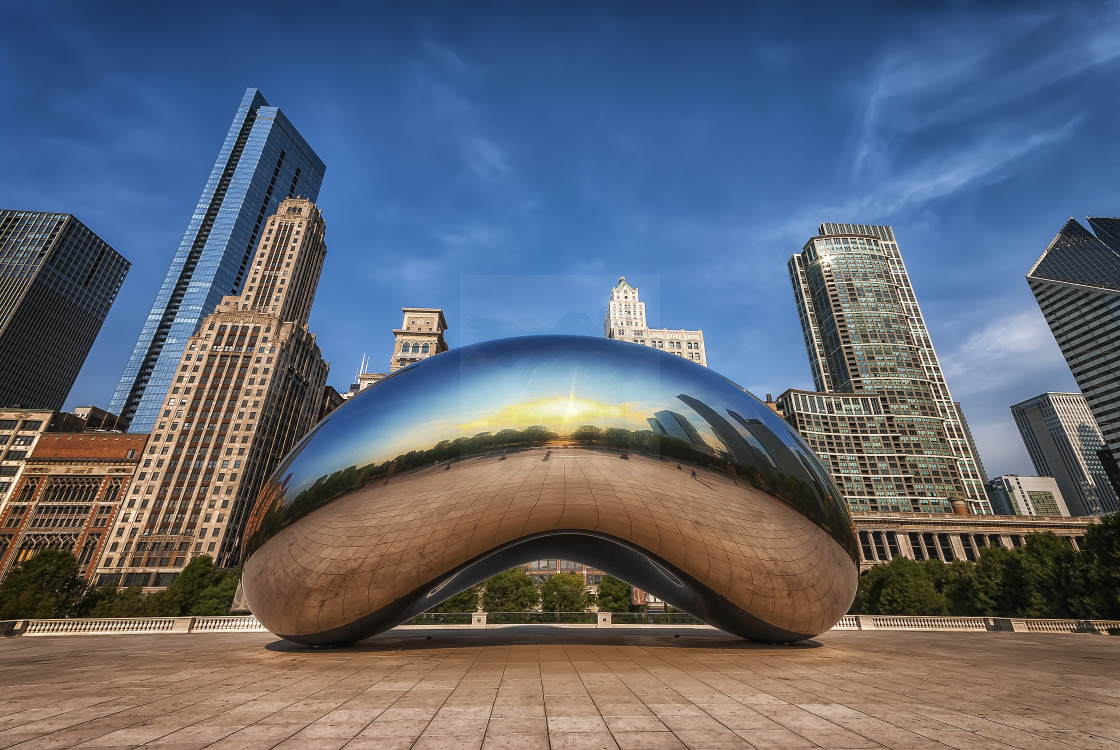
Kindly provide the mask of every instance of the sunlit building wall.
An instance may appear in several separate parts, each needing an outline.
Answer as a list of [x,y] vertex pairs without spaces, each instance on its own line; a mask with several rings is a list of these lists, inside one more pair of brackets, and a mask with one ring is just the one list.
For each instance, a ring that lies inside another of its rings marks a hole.
[[80,575],[91,576],[102,551],[122,544],[110,538],[110,528],[117,518],[136,467],[142,457],[148,436],[144,435],[98,432],[62,433],[41,434],[31,454],[27,457],[22,477],[13,491],[13,499],[0,510],[0,578],[44,549],[68,551],[76,557]]
[[627,283],[625,277],[621,277],[611,293],[604,325],[605,337],[662,349],[705,366],[707,365],[703,334],[701,330],[651,329],[647,326],[645,303],[639,299],[639,290]]
[[1098,452],[1105,446],[1101,432],[1085,399],[1081,394],[1048,392],[1011,406],[1011,413],[1036,471],[1040,475],[1054,478],[1071,513],[1078,516],[1103,514],[1117,510],[1117,500]]
[[166,587],[192,558],[205,553],[226,568],[237,564],[241,534],[264,481],[293,446],[313,426],[321,410],[328,366],[306,324],[326,253],[324,221],[314,202],[288,198],[267,222],[241,294],[227,296],[188,341],[165,397],[147,450],[128,495],[126,511],[114,528],[112,540],[121,546],[104,552],[98,567],[99,580],[148,587]]
[[977,458],[946,384],[891,227],[826,223],[787,264],[817,393],[790,391],[778,399],[788,420],[799,429],[833,473],[854,511],[951,511],[950,498],[965,497],[973,513],[990,513]]
[[191,336],[197,332],[204,317],[210,314],[226,295],[235,295],[242,291],[252,253],[261,238],[266,217],[274,213],[283,199],[300,196],[312,201],[317,198],[326,167],[279,108],[270,106],[258,89],[249,88],[244,95],[188,225],[117,386],[109,408],[130,422],[131,432],[151,433],[162,411],[164,397],[176,377],[177,366]]
[[[448,350],[448,346],[443,335],[448,326],[442,310],[437,308],[402,308],[403,317],[402,326],[398,329],[394,329],[394,349],[390,365],[390,373],[426,358]],[[361,390],[376,383],[379,377],[368,378],[365,383],[360,375]]]
[[1070,514],[1055,480],[1051,477],[1004,475],[990,480],[988,487],[994,512],[1006,515],[1045,516],[1069,516]]

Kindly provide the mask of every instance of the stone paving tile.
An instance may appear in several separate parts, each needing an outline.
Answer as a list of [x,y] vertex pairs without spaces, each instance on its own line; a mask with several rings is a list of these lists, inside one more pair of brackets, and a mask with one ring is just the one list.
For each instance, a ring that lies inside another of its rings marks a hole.
[[779,647],[749,643],[715,631],[657,631],[520,628],[504,630],[393,632],[346,649],[307,650],[263,634],[112,636],[0,639],[0,683],[17,688],[12,700],[0,702],[0,747],[49,748],[298,748],[533,749],[593,748],[810,748],[916,750],[955,748],[1101,748],[1120,749],[1120,638],[1057,634],[830,633],[805,646]]

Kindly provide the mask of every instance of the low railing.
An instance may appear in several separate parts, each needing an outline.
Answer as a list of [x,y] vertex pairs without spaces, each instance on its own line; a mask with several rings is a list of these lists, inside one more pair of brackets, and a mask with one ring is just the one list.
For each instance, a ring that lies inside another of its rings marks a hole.
[[610,615],[612,625],[705,625],[704,621],[685,613],[670,613],[631,612],[627,613],[614,613]]
[[215,632],[267,632],[254,616],[201,616],[195,617],[189,632],[196,633],[204,632],[208,633]]
[[189,620],[193,618],[75,618],[71,619],[34,619],[25,621],[26,625],[20,634],[30,636],[62,635],[131,634],[178,632],[189,632],[184,626],[183,620]]
[[485,621],[487,625],[496,624],[530,624],[537,625],[574,624],[593,625],[597,623],[597,612],[547,612],[525,611],[523,612],[493,612],[485,614]]
[[1112,630],[1120,630],[1120,620],[1067,620],[1045,619],[1026,619],[1022,621],[1025,625],[1026,632],[1082,633],[1106,633]]
[[[99,618],[33,619],[0,621],[0,636],[38,636],[182,633],[268,632],[253,616],[197,616],[173,618]],[[944,632],[963,631],[979,632],[990,631],[1041,633],[1079,633],[1120,635],[1120,620],[1079,620],[976,617],[920,617],[885,615],[845,615],[832,630],[875,630]],[[704,626],[703,621],[684,613],[530,612],[423,613],[400,627],[417,626],[435,628],[485,628],[489,626],[546,625],[608,628],[617,626],[674,627]]]
[[428,612],[417,616],[408,621],[405,625],[423,625],[427,626],[440,625],[469,625],[472,621],[472,613],[440,613]]
[[874,628],[879,629],[902,630],[961,630],[982,631],[989,630],[991,618],[977,617],[934,617],[875,615],[872,618]]

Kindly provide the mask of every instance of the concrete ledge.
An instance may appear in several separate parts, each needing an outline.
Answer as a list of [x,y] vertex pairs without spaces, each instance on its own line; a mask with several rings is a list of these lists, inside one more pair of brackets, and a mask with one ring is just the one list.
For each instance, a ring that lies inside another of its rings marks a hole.
[[[253,616],[231,616],[226,617],[33,619],[0,621],[0,636],[43,636],[178,633],[267,632]],[[1120,620],[1078,620],[966,617],[922,617],[875,615],[849,615],[842,618],[833,630],[850,630],[929,631],[1106,634],[1109,629],[1120,629]],[[453,629],[498,629],[524,627],[551,627],[585,629],[601,628],[654,630],[659,629],[714,629],[705,624],[652,624],[639,622],[612,624],[611,613],[599,612],[595,623],[488,623],[487,613],[473,613],[470,624],[443,624],[399,625],[396,629],[423,629],[430,630]]]

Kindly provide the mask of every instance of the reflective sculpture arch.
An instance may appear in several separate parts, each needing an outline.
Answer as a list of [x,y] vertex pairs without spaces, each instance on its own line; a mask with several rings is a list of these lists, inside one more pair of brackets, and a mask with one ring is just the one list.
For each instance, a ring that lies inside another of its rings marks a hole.
[[440,354],[392,374],[333,412],[293,449],[267,483],[250,517],[243,550],[243,586],[250,608],[264,626],[285,639],[316,645],[346,644],[391,628],[500,571],[536,559],[573,559],[605,570],[728,632],[756,640],[787,642],[809,638],[831,628],[849,608],[856,589],[858,550],[846,506],[820,461],[787,424],[755,397],[711,370],[657,349],[605,339],[569,336],[532,336],[479,343]]

